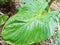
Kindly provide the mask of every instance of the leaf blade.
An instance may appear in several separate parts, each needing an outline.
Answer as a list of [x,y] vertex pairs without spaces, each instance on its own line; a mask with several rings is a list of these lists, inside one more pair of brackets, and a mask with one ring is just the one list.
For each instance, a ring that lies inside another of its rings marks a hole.
[[[57,20],[56,17],[58,17],[56,12],[55,12],[54,15],[53,15],[53,12],[51,14],[49,13],[50,15],[48,16],[47,14],[46,16],[42,16],[42,18],[36,18],[36,19],[34,19],[32,21],[31,20],[29,20],[25,22],[24,19],[20,20],[18,19],[18,21],[20,21],[19,23],[18,22],[15,23],[13,20],[12,22],[14,22],[14,23],[8,24],[9,23],[9,21],[11,22],[10,20],[14,19],[15,21],[17,21],[17,19],[15,19],[14,17],[18,17],[18,18],[21,18],[21,16],[20,15],[18,16],[18,15],[13,16],[12,18],[10,18],[10,19],[4,27],[2,34],[4,40],[6,40],[16,44],[30,44],[34,42],[40,42],[46,39],[51,36],[51,31],[54,30],[56,28],[54,27],[54,29],[52,27],[50,28],[50,26],[52,26],[52,20],[53,20],[53,23],[55,23],[55,24],[54,24],[55,26],[57,25],[55,25]],[[49,18],[49,20],[46,21],[46,19],[48,19]],[[51,18],[53,19],[51,20]],[[55,16],[53,17],[53,16]],[[23,21],[21,22],[21,21]],[[52,28],[52,30],[51,29]],[[52,34],[54,34],[52,33]],[[6,36],[6,35],[8,35]],[[52,16],[52,17],[51,16]],[[45,17],[45,18],[44,18]],[[50,17],[50,18],[49,17]],[[55,17],[55,18],[54,17]],[[31,22],[30,21],[31,21]],[[51,22],[50,22],[51,21]],[[50,25],[49,24],[50,24]],[[54,32],[54,31],[53,31]],[[6,33],[5,33],[6,32]],[[17,33],[18,32],[18,33]],[[43,37],[44,36],[44,37]],[[16,42],[15,42],[16,41]]]

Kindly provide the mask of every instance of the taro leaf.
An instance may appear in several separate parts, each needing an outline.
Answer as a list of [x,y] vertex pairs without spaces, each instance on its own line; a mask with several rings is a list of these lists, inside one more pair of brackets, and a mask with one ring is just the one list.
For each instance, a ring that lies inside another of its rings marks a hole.
[[4,24],[8,17],[7,15],[0,15],[0,27],[3,23]]
[[51,12],[45,15],[40,14],[42,15],[38,14],[40,15],[36,15],[32,14],[32,16],[29,11],[28,14],[25,10],[25,12],[23,11],[19,13],[18,13],[9,19],[5,25],[2,32],[2,38],[6,41],[11,42],[9,43],[14,43],[15,45],[19,44],[18,45],[22,44],[20,45],[24,45],[27,44],[25,45],[30,44],[36,42],[40,42],[50,37],[54,32],[56,25],[58,17],[58,13],[56,12]]
[[[44,0],[27,0],[26,4],[22,5],[18,13],[13,16],[8,20],[3,29],[2,33],[2,37],[4,40],[14,44],[15,45],[21,45],[19,44],[24,45],[30,44],[36,42],[40,42],[50,37],[53,33],[55,29],[58,17],[58,13],[56,12],[49,12],[49,13],[47,12],[45,13],[46,10],[45,9],[47,8],[48,4],[49,3]],[[47,13],[48,13],[48,14],[47,15]]]

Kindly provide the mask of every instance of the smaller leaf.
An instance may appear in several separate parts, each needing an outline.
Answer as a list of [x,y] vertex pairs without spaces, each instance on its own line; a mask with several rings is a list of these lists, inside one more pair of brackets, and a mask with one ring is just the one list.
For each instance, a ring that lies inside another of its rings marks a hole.
[[0,26],[4,24],[8,17],[7,15],[0,15]]

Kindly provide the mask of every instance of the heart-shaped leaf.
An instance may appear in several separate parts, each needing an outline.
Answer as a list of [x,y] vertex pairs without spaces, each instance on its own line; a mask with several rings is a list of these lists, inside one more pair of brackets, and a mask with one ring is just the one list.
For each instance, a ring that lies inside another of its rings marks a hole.
[[50,37],[53,33],[55,29],[57,21],[58,15],[58,13],[54,12],[49,13],[46,15],[41,15],[43,16],[38,15],[34,15],[36,16],[28,14],[31,12],[28,13],[24,12],[26,13],[21,13],[17,14],[9,19],[8,21],[5,25],[3,29],[2,34],[3,39],[12,43],[24,45],[22,44],[30,44],[34,42],[40,42]]
[[45,0],[28,0],[24,3],[26,4],[22,4],[20,10],[19,8],[19,12],[18,12],[8,20],[3,29],[2,33],[2,37],[4,40],[9,42],[15,45],[25,45],[30,44],[36,42],[40,42],[48,38],[53,35],[56,25],[58,18],[58,12],[48,12],[50,11],[48,7],[47,9],[48,5],[48,2]]

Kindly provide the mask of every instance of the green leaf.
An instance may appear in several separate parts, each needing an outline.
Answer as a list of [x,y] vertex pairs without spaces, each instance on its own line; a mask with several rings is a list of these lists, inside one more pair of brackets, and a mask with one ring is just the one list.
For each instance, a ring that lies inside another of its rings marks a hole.
[[0,15],[0,26],[4,24],[8,17],[7,15]]
[[24,14],[24,11],[20,13],[18,13],[9,19],[5,25],[2,32],[2,36],[4,40],[15,44],[20,44],[18,45],[22,44],[21,45],[34,43],[35,42],[40,42],[48,38],[53,35],[54,31],[55,30],[58,17],[58,13],[56,12],[51,12],[45,15],[39,15],[29,14],[32,12],[28,12],[27,14],[26,10]]
[[3,40],[7,41],[13,44],[14,45],[18,45],[16,44],[21,45],[26,45],[36,42],[40,42],[47,39],[48,38],[53,35],[56,25],[58,18],[58,12],[50,12],[48,5],[48,2],[45,0],[24,0],[26,1],[24,5],[24,3],[21,3],[21,7],[19,8],[19,12],[18,12],[8,20],[4,27],[2,32],[2,36]]
[[[50,9],[49,11],[50,7],[49,9],[48,4],[49,0],[20,0],[20,7],[16,9],[20,11],[22,10],[20,9],[24,10],[22,9],[27,10],[27,7],[31,13],[40,13],[45,12],[45,14],[47,10],[49,13]],[[46,10],[45,11],[45,9],[46,9]]]

